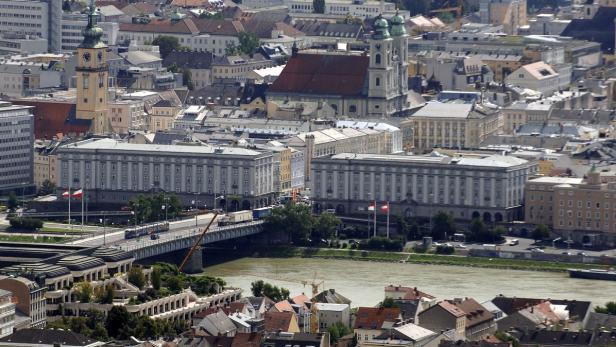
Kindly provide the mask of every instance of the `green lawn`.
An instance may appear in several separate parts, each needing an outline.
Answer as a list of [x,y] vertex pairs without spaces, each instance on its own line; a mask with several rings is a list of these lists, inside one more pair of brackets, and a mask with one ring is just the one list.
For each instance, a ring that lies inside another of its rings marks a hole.
[[65,237],[47,236],[37,236],[35,239],[35,236],[23,235],[0,235],[0,241],[15,242],[22,242],[45,243],[62,243],[66,242],[71,239]]
[[[43,233],[82,233],[81,229],[79,228],[73,228],[72,230],[67,228],[58,228],[48,227],[45,227],[38,229],[38,232]],[[84,233],[86,232],[85,230]]]

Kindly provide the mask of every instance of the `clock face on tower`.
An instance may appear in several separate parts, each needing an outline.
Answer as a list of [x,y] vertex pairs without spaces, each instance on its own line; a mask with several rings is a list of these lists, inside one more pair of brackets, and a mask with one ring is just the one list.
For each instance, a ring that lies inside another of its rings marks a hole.
[[89,62],[91,57],[90,53],[87,52],[83,54],[83,57],[84,61]]
[[103,54],[102,52],[98,52],[97,59],[98,57],[98,62],[102,62],[103,58]]

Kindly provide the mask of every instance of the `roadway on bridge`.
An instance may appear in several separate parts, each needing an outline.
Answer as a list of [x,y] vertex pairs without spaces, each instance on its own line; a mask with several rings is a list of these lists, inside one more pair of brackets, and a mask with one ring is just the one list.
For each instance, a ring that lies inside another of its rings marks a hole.
[[[150,236],[148,235],[132,239],[124,239],[124,229],[117,231],[119,229],[114,229],[117,230],[110,233],[100,233],[96,235],[70,242],[69,244],[73,244],[90,246],[113,245],[122,246],[122,248],[131,249],[143,242],[150,241]],[[170,231],[159,234],[161,239],[176,238],[184,237],[195,234],[195,228],[205,228],[215,214],[209,213],[197,217],[196,221],[194,217],[177,221],[170,222]],[[214,228],[215,224],[211,227]]]

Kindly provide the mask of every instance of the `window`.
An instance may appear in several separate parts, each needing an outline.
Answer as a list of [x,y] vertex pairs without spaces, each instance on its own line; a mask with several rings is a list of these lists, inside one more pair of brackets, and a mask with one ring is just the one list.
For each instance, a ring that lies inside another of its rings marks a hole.
[[375,57],[375,63],[377,64],[381,64],[381,56],[380,54],[376,54]]
[[375,81],[375,85],[378,86],[380,86],[380,78],[378,77],[376,77]]
[[89,76],[87,75],[83,75],[83,89],[88,89],[89,87]]
[[357,109],[355,105],[350,105],[349,107],[349,111],[350,113],[354,113],[358,110]]

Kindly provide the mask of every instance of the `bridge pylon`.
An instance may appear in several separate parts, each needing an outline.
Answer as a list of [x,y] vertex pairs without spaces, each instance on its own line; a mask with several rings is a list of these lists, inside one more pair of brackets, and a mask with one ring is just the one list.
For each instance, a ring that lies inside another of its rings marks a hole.
[[203,262],[202,247],[198,246],[190,256],[190,257],[184,266],[183,272],[191,274],[203,272]]

